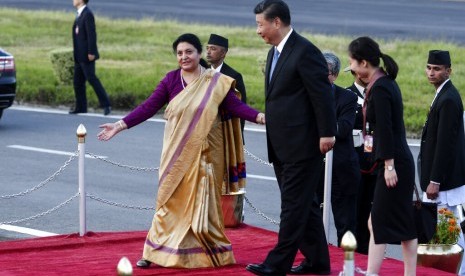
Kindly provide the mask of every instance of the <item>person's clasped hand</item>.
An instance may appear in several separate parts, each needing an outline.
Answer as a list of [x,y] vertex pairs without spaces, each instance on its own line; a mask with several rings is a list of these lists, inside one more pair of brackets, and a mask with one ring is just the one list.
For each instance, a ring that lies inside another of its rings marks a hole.
[[330,137],[320,137],[320,152],[323,154],[325,154],[330,151],[334,147],[335,141],[336,141],[334,136]]
[[265,118],[265,114],[263,113],[259,113],[256,118],[256,122],[259,124],[260,124],[264,125],[266,122]]
[[427,198],[432,200],[436,200],[439,194],[440,186],[438,183],[431,181],[430,182],[428,185],[426,190]]

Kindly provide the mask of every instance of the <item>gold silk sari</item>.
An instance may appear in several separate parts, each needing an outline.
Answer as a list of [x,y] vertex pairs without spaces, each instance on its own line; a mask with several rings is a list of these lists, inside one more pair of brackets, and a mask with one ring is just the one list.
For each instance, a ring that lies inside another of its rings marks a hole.
[[[224,231],[223,215],[221,209],[221,191],[239,188],[244,185],[243,180],[231,184],[226,174],[230,167],[245,165],[242,150],[242,138],[239,147],[227,144],[231,143],[228,132],[238,129],[240,139],[240,124],[233,124],[239,127],[224,127],[226,122],[220,122],[219,106],[228,92],[234,85],[234,80],[212,70],[206,70],[199,78],[191,83],[168,104],[165,113],[166,122],[159,175],[159,185],[155,215],[144,246],[143,258],[164,267],[196,268],[221,266],[235,263],[231,244]],[[224,155],[232,149],[241,149],[239,154],[231,153],[237,158],[231,162],[232,158],[226,159]],[[232,137],[238,136],[232,133]]]

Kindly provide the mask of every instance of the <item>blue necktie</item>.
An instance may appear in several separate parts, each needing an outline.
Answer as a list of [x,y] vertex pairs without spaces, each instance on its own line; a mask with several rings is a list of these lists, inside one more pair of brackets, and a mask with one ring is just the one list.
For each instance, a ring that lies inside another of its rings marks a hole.
[[278,59],[280,55],[280,53],[275,46],[274,51],[274,53],[272,62],[269,76],[269,81],[271,81],[272,76]]

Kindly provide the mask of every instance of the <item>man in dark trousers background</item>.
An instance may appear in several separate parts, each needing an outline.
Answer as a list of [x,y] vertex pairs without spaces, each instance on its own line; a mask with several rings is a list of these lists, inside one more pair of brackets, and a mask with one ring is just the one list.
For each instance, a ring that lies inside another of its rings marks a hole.
[[[215,70],[236,80],[236,89],[240,92],[241,96],[241,101],[245,103],[247,102],[246,95],[246,90],[243,79],[242,75],[224,62],[228,51],[229,45],[228,39],[222,36],[215,34],[211,34],[206,47],[206,58],[212,69]],[[241,119],[241,129],[243,133],[245,121]]]
[[97,36],[94,16],[90,9],[87,6],[88,0],[73,0],[73,5],[77,10],[76,18],[73,25],[72,32],[74,56],[75,63],[74,68],[74,89],[76,101],[74,109],[69,112],[70,114],[87,113],[86,80],[87,80],[93,88],[98,98],[100,105],[103,109],[103,114],[106,115],[110,114],[111,108],[109,98],[105,90],[100,81],[95,74],[95,62],[99,57],[97,46]]
[[[265,71],[265,94],[266,130],[269,160],[273,165],[281,194],[281,206],[280,223],[277,244],[268,254],[263,263],[257,264],[250,264],[245,268],[250,272],[259,275],[314,274],[327,275],[331,273],[328,247],[321,214],[315,195],[323,163],[324,154],[332,149],[335,142],[336,126],[335,103],[331,93],[331,86],[328,79],[328,69],[327,64],[320,50],[309,41],[295,32],[291,26],[291,18],[289,8],[283,0],[265,0],[256,5],[254,10],[257,26],[256,32],[268,44],[273,46],[268,53]],[[306,258],[299,266],[292,267],[296,254],[299,249]]]

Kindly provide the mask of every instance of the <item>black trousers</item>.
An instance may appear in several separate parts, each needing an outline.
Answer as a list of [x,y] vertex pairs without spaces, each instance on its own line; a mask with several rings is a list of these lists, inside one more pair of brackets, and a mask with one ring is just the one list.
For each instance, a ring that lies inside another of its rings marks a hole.
[[[368,219],[370,215],[376,183],[377,175],[377,170],[373,171],[375,172],[369,174],[361,173],[360,185],[359,186],[357,200],[357,222],[355,235],[357,242],[357,247],[356,252],[363,254],[368,255],[368,249],[369,245],[370,233],[368,227]],[[355,148],[359,156],[359,160],[361,168],[368,170],[370,165],[367,159],[367,155],[363,153],[363,145],[362,147]]]
[[[337,234],[337,246],[340,247],[343,236],[347,231],[351,231],[356,236],[357,214],[357,198],[360,180],[360,169],[357,161],[345,160],[342,162],[341,160],[333,161],[332,177],[330,202]],[[325,171],[323,167],[321,171],[321,175],[318,187],[317,188],[317,197],[321,207],[324,197],[324,177]]]
[[314,158],[296,163],[282,163],[274,162],[274,168],[281,194],[281,210],[279,231],[277,244],[268,254],[264,263],[269,266],[274,268],[279,271],[286,273],[291,268],[298,250],[305,256],[308,265],[326,268],[330,267],[328,246],[325,234],[321,213],[315,195],[316,188],[320,177],[320,173],[323,165],[323,156],[318,156]]
[[98,98],[101,107],[106,107],[110,106],[109,98],[103,86],[100,81],[97,77],[95,73],[95,61],[90,62],[83,62],[75,63],[74,68],[74,89],[76,102],[75,109],[79,111],[87,111],[86,83],[87,80],[93,88]]

